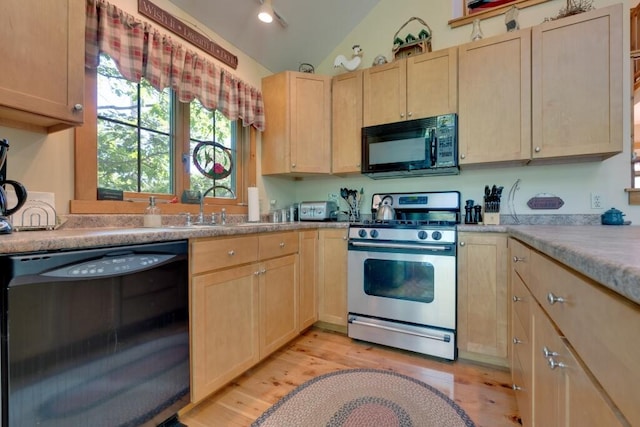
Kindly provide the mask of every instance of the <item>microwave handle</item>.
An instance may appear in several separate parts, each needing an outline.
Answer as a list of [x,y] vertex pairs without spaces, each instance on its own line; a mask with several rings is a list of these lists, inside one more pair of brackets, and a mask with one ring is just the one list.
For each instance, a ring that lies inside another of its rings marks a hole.
[[436,165],[438,153],[437,152],[437,140],[436,133],[434,128],[430,128],[429,130],[430,150],[430,159],[431,165],[432,167]]

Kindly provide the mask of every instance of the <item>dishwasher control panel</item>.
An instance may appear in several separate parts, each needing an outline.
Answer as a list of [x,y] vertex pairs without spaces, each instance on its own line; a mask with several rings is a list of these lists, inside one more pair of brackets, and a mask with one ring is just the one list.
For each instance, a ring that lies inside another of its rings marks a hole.
[[101,277],[125,274],[145,270],[154,266],[165,262],[175,257],[175,255],[165,254],[136,254],[131,255],[112,257],[107,257],[97,260],[89,261],[60,268],[47,272],[41,274],[50,277],[69,278],[80,277],[84,278],[89,277]]

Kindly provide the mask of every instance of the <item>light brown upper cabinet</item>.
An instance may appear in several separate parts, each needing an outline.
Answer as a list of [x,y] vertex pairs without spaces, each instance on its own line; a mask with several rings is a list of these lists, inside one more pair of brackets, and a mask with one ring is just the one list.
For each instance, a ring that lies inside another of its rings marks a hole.
[[531,147],[531,35],[530,28],[469,43],[459,47],[459,165],[478,164],[500,162],[526,163],[530,159]]
[[263,175],[288,174],[292,176],[310,174],[329,174],[331,166],[331,77],[299,72],[287,71],[263,78],[262,83],[266,128],[262,135],[262,151],[261,162]]
[[622,151],[623,145],[622,131],[623,127],[623,72],[622,68],[623,42],[622,3],[611,6],[541,24],[532,29],[532,75],[533,89],[532,93],[533,159],[544,159],[581,156],[604,159]]
[[37,0],[23,0],[19,2],[3,2],[0,18],[0,39],[2,43],[2,69],[0,73],[0,125],[20,128],[41,132],[52,132],[82,124],[83,120],[84,74],[84,47],[85,13],[84,2],[80,0],[67,0],[60,2],[44,2]]
[[363,71],[359,70],[354,72],[337,75],[332,80],[332,173],[338,174],[361,173],[361,132],[363,116]]
[[458,62],[457,47],[413,56],[364,70],[363,117],[363,126],[368,126],[422,118],[438,115],[457,112],[457,74]]

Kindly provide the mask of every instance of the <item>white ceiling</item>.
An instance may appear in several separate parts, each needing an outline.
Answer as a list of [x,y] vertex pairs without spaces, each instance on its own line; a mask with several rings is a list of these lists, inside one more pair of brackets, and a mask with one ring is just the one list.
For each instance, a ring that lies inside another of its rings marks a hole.
[[301,63],[310,63],[316,68],[348,34],[353,30],[380,0],[272,0],[274,9],[287,21],[288,25],[285,29],[275,21],[270,24],[261,23],[257,18],[260,0],[169,0],[174,4],[274,73],[286,70],[298,70]]

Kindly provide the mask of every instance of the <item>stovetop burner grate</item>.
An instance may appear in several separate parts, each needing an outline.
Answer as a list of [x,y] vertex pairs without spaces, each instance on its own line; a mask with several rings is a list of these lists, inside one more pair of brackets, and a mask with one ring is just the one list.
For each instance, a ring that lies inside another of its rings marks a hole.
[[382,220],[374,219],[372,220],[365,220],[363,223],[364,226],[389,227],[390,228],[416,228],[428,226],[454,226],[457,224],[456,221],[441,220],[408,220],[404,219]]

